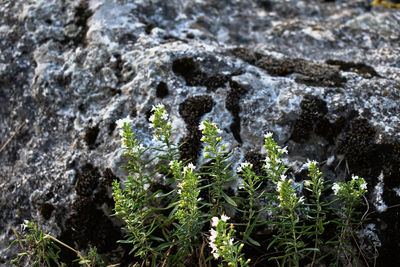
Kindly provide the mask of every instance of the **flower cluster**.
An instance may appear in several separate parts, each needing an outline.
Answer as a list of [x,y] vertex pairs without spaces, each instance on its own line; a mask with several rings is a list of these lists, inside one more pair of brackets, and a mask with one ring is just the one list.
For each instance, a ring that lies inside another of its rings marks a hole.
[[194,172],[195,166],[191,163],[184,167],[182,162],[175,160],[170,163],[171,169],[177,183],[178,188],[177,193],[179,195],[178,208],[176,216],[181,223],[185,221],[191,216],[197,213],[198,209],[197,204],[200,191],[198,187],[198,175]]
[[119,135],[120,135],[122,139],[121,138],[122,145],[120,146],[124,149],[128,149],[128,145],[130,134],[133,134],[132,129],[133,122],[130,118],[129,115],[128,117],[121,119],[117,120],[116,123],[117,127],[119,131]]
[[168,115],[163,104],[160,103],[159,105],[153,106],[151,110],[153,113],[150,117],[149,119],[150,123],[150,127],[154,129],[154,136],[157,140],[161,141],[165,141],[164,142],[170,138],[172,133],[172,125],[168,118]]
[[211,220],[211,226],[215,228],[210,229],[209,245],[211,248],[211,252],[214,258],[217,259],[222,258],[222,261],[226,262],[230,266],[248,266],[249,260],[245,261],[240,253],[243,246],[244,245],[237,242],[235,242],[233,237],[235,232],[234,228],[232,224],[229,225],[227,222],[230,218],[225,215],[221,215],[221,218],[213,217]]
[[304,198],[303,196],[299,198],[294,191],[292,184],[292,180],[291,179],[287,179],[287,176],[282,174],[280,177],[280,179],[277,184],[277,192],[279,193],[278,197],[280,201],[280,207],[283,209],[293,210],[299,206],[304,203]]
[[356,199],[363,195],[367,192],[367,184],[364,179],[353,175],[352,180],[347,183],[338,182],[333,184],[332,189],[335,195],[339,196],[341,198],[351,198]]
[[283,155],[288,153],[287,147],[282,148],[276,144],[272,137],[272,133],[268,132],[265,136],[265,140],[264,147],[266,149],[267,155],[264,161],[264,166],[263,166],[267,173],[269,178],[271,179],[273,183],[277,184],[282,174],[283,174],[287,171],[287,167],[283,164],[282,159]]
[[217,136],[222,133],[222,130],[221,130],[217,127],[215,123],[212,123],[207,119],[201,123],[198,129],[202,132],[202,136],[201,141],[205,143],[206,144],[204,152],[204,158],[209,159],[215,157],[217,153],[222,153],[226,152],[228,146],[225,144],[221,145],[222,137]]

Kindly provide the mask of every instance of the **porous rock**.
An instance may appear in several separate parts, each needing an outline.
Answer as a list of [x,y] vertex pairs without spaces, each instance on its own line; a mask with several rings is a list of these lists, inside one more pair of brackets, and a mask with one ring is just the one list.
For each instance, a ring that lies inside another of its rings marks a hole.
[[[336,180],[348,179],[352,173],[362,176],[368,181],[370,209],[374,208],[374,189],[381,183],[383,187],[383,201],[392,206],[400,203],[400,196],[396,193],[400,185],[399,162],[400,116],[400,11],[379,6],[373,8],[367,0],[345,1],[292,0],[246,1],[224,0],[217,1],[111,0],[30,0],[3,1],[0,7],[0,146],[12,138],[0,153],[0,263],[6,264],[15,250],[6,250],[13,236],[9,226],[17,227],[26,219],[34,220],[47,231],[81,249],[96,245],[105,253],[108,246],[111,257],[126,258],[121,251],[115,255],[110,252],[114,247],[103,240],[114,241],[121,236],[116,218],[110,218],[113,204],[110,193],[110,179],[124,179],[119,136],[114,121],[130,115],[134,122],[134,129],[145,144],[153,143],[148,118],[152,105],[162,102],[166,107],[176,129],[173,138],[177,143],[190,140],[195,146],[183,147],[182,158],[191,159],[198,165],[203,164],[198,123],[208,117],[223,130],[222,138],[235,146],[240,158],[261,158],[264,132],[271,131],[279,144],[289,146],[288,162],[294,175],[301,174],[303,163],[308,159],[319,160],[323,170]],[[372,244],[369,251],[378,251],[377,266],[400,266],[398,225],[400,211],[397,206],[373,213],[365,234],[360,234],[363,244]],[[93,234],[91,227],[98,227],[99,231]],[[373,263],[374,255],[368,255]]]

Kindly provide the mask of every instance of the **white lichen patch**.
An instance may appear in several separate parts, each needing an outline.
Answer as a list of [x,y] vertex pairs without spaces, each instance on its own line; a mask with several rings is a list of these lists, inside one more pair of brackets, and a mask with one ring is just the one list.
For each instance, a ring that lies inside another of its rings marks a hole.
[[373,196],[373,204],[378,212],[383,212],[387,210],[387,206],[384,202],[382,196],[383,192],[383,188],[384,184],[383,182],[384,176],[382,171],[381,173],[378,177],[378,182],[374,189]]

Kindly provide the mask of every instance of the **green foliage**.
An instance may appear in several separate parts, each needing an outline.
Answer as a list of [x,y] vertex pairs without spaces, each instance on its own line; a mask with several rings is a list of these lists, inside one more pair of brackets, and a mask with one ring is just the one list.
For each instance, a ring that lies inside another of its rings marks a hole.
[[[135,257],[136,264],[144,266],[208,266],[213,262],[223,266],[247,266],[261,258],[276,261],[281,266],[297,266],[306,263],[310,266],[324,265],[345,266],[351,265],[356,255],[351,243],[352,231],[362,223],[357,209],[361,204],[366,191],[365,180],[355,176],[348,182],[335,183],[332,187],[327,184],[315,161],[308,161],[308,179],[303,182],[308,195],[303,195],[283,161],[288,148],[278,146],[270,133],[266,133],[264,145],[266,156],[263,162],[264,177],[255,173],[252,162],[241,162],[235,172],[232,168],[232,153],[222,141],[221,132],[215,124],[206,119],[200,126],[204,148],[204,160],[208,161],[205,165],[197,168],[193,163],[178,161],[178,146],[172,143],[173,129],[164,106],[160,104],[153,108],[150,120],[154,135],[154,147],[145,146],[132,129],[132,121],[128,118],[116,122],[120,131],[128,175],[123,183],[114,180],[112,188],[115,203],[114,214],[124,220],[125,239],[118,242],[132,244],[131,252]],[[80,263],[89,266],[105,266],[104,261],[93,248],[84,259],[78,252],[60,241],[38,229],[32,222],[26,225],[28,232],[22,237],[16,232],[17,239],[12,244],[19,243],[23,251],[12,263],[18,264],[27,256],[34,266],[62,266],[58,262],[59,249],[55,243],[60,244],[77,253]],[[336,228],[336,233],[327,233],[326,227]],[[239,189],[230,189],[235,181]],[[251,251],[257,251],[258,255],[253,255]]]
[[18,242],[23,252],[19,253],[17,257],[10,262],[13,264],[19,266],[22,260],[27,257],[31,265],[36,267],[47,266],[49,267],[54,266],[62,266],[58,261],[59,257],[60,248],[46,235],[31,221],[26,221],[23,227],[26,231],[22,238],[13,228],[15,236],[18,238],[11,243],[10,247]]
[[[127,167],[130,173],[123,189],[119,183],[114,182],[115,212],[125,221],[128,239],[122,242],[129,242],[133,244],[132,252],[148,263],[151,257],[153,266],[161,262],[175,266],[192,264],[193,259],[204,264],[213,258],[230,266],[247,266],[249,262],[242,251],[243,245],[260,247],[263,240],[267,248],[266,254],[274,251],[275,256],[270,256],[269,260],[278,260],[282,266],[299,266],[301,261],[309,261],[312,266],[326,261],[320,250],[325,240],[320,239],[329,223],[336,225],[340,233],[332,235],[329,240],[330,250],[337,253],[334,263],[350,264],[350,259],[342,260],[342,256],[347,256],[350,249],[349,232],[356,224],[357,213],[355,208],[361,204],[361,197],[366,193],[365,180],[357,177],[347,183],[339,183],[332,188],[337,195],[337,199],[328,203],[322,196],[329,190],[315,161],[308,162],[309,180],[304,181],[304,188],[310,192],[309,198],[305,198],[287,175],[288,167],[283,163],[283,158],[287,151],[286,147],[282,148],[273,140],[272,133],[266,133],[264,147],[267,155],[262,164],[267,176],[256,175],[250,162],[244,162],[239,165],[236,176],[232,170],[231,153],[228,149],[228,145],[222,143],[221,132],[216,125],[207,119],[201,123],[199,128],[202,132],[201,140],[204,144],[204,159],[208,160],[208,164],[197,169],[192,163],[187,164],[177,161],[176,147],[170,140],[173,130],[163,105],[159,105],[153,108],[154,113],[150,118],[156,139],[163,143],[163,147],[145,148],[135,137],[129,121],[120,122],[122,141],[129,163]],[[166,184],[172,186],[169,192],[160,193],[147,190],[155,180],[156,174],[164,175]],[[265,228],[265,224],[272,229],[272,238],[266,245],[264,240],[258,239],[258,232]],[[204,251],[204,237],[208,234],[202,230],[210,220],[212,228],[208,238],[211,251]],[[229,195],[229,186],[236,179],[239,186],[238,195]],[[152,150],[162,152],[146,161],[142,160],[143,154]],[[153,164],[157,161],[156,165],[161,167],[156,171],[149,173],[148,164]],[[237,214],[230,227],[226,222],[229,214]],[[339,209],[332,208],[334,201],[341,205]],[[206,199],[199,198],[201,192],[206,193]],[[154,203],[165,203],[165,209]],[[166,210],[170,210],[168,217],[164,215]],[[238,236],[242,241],[234,241]],[[327,220],[328,215],[335,219]]]

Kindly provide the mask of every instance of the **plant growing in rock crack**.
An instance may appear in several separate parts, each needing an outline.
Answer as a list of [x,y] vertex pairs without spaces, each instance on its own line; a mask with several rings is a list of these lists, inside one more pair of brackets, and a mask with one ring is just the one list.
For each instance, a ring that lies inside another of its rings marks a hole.
[[340,203],[340,208],[336,211],[339,213],[339,217],[333,222],[337,224],[338,233],[330,243],[336,246],[336,260],[335,264],[338,265],[342,261],[346,264],[351,264],[351,260],[354,256],[351,247],[350,242],[353,229],[362,223],[357,216],[359,213],[356,209],[362,202],[362,198],[367,191],[367,184],[364,179],[353,175],[351,181],[344,183],[340,182],[336,183],[332,186],[332,189],[337,196]]
[[18,233],[14,228],[11,228],[17,238],[11,243],[9,247],[13,246],[15,244],[19,244],[22,251],[18,256],[10,262],[19,267],[24,258],[28,258],[29,264],[39,267],[46,266],[50,267],[53,266],[66,266],[64,263],[60,262],[59,254],[61,250],[56,244],[57,243],[74,252],[79,258],[80,263],[90,267],[89,262],[76,250],[52,236],[52,235],[45,233],[32,221],[26,221],[22,226],[22,231],[26,232],[22,234]]
[[228,160],[231,156],[231,152],[228,151],[228,147],[226,144],[222,144],[222,137],[218,136],[221,132],[217,127],[215,123],[211,123],[207,118],[199,127],[203,134],[201,141],[205,144],[204,153],[204,159],[210,160],[210,165],[202,167],[205,171],[202,175],[207,175],[211,177],[212,181],[210,184],[210,196],[213,203],[209,203],[211,207],[210,216],[216,216],[223,212],[223,206],[226,202],[236,207],[236,204],[231,197],[228,196],[224,191],[227,183],[234,180],[230,172],[231,163],[228,163]]
[[308,219],[313,222],[311,228],[308,228],[308,236],[311,237],[314,243],[312,254],[312,259],[311,266],[314,266],[318,260],[317,256],[321,255],[319,249],[323,242],[320,237],[324,233],[325,227],[329,222],[326,222],[326,214],[329,208],[332,203],[327,203],[322,200],[322,194],[328,189],[325,185],[326,183],[322,177],[322,174],[318,168],[316,161],[308,161],[308,169],[309,173],[308,176],[311,180],[305,180],[304,183],[305,189],[309,191],[312,194],[306,207],[308,207],[307,213]]
[[221,257],[223,262],[226,262],[228,266],[238,267],[239,266],[243,267],[249,265],[250,260],[246,260],[243,258],[244,256],[241,252],[244,245],[234,241],[234,236],[235,232],[233,224],[228,225],[227,220],[231,219],[223,214],[221,218],[215,217],[212,218],[211,222],[212,227],[216,227],[210,230],[209,245],[212,251],[211,252],[214,258],[217,259]]
[[[172,126],[163,105],[158,105],[153,108],[154,113],[150,118],[151,126],[154,130],[154,137],[163,144],[157,147],[144,147],[134,134],[130,120],[122,120],[117,123],[121,130],[122,142],[128,162],[127,168],[130,174],[122,187],[116,180],[113,185],[115,203],[115,213],[126,222],[127,240],[121,242],[133,243],[132,253],[141,258],[143,263],[155,266],[160,263],[176,266],[192,264],[193,257],[197,257],[199,264],[204,265],[213,258],[232,266],[247,266],[250,262],[242,251],[243,246],[262,246],[257,240],[259,232],[268,224],[274,231],[272,240],[265,246],[274,250],[276,255],[268,259],[279,261],[281,265],[298,266],[304,261],[309,261],[312,266],[320,263],[325,259],[319,254],[323,241],[336,252],[335,264],[342,262],[342,257],[349,255],[351,227],[355,226],[357,215],[355,208],[361,203],[360,196],[366,193],[364,180],[357,177],[347,183],[334,184],[333,189],[342,207],[338,210],[332,207],[332,202],[326,202],[321,195],[329,189],[323,179],[316,162],[308,162],[309,179],[304,182],[305,188],[311,193],[308,199],[300,195],[292,180],[287,175],[288,168],[282,160],[287,151],[286,147],[282,148],[273,140],[272,133],[266,133],[264,146],[266,155],[263,165],[266,175],[262,176],[254,174],[252,163],[244,162],[239,165],[236,176],[232,171],[231,153],[222,141],[218,127],[207,119],[201,123],[199,128],[202,132],[201,140],[204,144],[204,159],[209,160],[207,164],[197,169],[192,163],[177,161],[177,146],[171,142]],[[321,238],[328,223],[335,223],[341,233],[330,237],[330,242]],[[228,195],[228,185],[238,177],[240,194],[236,196]],[[211,251],[206,252],[203,239],[208,233],[202,231],[210,219],[212,228],[208,237]],[[162,182],[169,186],[169,193],[152,189],[152,185]],[[234,217],[231,226],[228,226],[226,213],[233,210],[242,216]],[[206,199],[202,200],[199,196],[202,190],[210,192]],[[145,161],[144,155],[154,151],[156,155]],[[328,214],[337,218],[331,220],[326,220]],[[155,180],[156,175],[164,177],[159,181]]]

